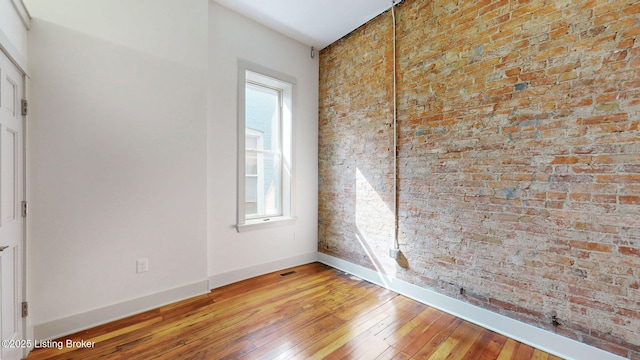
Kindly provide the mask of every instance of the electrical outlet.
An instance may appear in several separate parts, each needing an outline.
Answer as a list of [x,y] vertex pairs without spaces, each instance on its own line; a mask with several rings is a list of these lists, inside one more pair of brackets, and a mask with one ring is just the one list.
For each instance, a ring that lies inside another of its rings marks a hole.
[[147,272],[149,269],[148,259],[146,258],[142,258],[144,259],[138,259],[136,262],[136,272],[139,273]]

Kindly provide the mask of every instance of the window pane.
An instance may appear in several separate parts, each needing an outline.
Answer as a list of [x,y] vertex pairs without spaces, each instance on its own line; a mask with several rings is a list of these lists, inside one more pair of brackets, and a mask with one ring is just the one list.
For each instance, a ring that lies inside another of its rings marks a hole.
[[[245,98],[246,96],[245,111],[245,127],[254,131],[262,133],[262,145],[261,149],[275,151],[280,151],[280,105],[280,91],[259,85],[248,83],[246,86]],[[249,144],[244,147],[250,150]]]
[[245,137],[245,148],[248,149],[260,149],[259,144],[259,136],[247,135]]
[[278,154],[267,154],[259,153],[257,154],[247,151],[246,164],[251,158],[258,166],[257,174],[251,175],[247,170],[245,178],[245,215],[248,217],[260,217],[282,215],[281,200],[282,196],[281,165],[281,156]]
[[281,193],[282,189],[281,174],[281,163],[279,154],[264,154],[264,171],[263,180],[261,185],[264,196],[264,204],[263,211],[260,215],[268,216],[281,215]]
[[250,175],[257,176],[258,176],[258,159],[257,154],[248,151],[246,152],[245,165],[245,173],[248,177]]
[[281,100],[281,91],[273,88],[252,83],[247,83],[245,89],[245,217],[250,218],[256,218],[282,215],[282,171],[280,138],[281,126],[280,104]]
[[257,180],[258,180],[257,176],[247,176],[245,179],[245,216],[254,216],[258,215],[258,208],[257,195],[258,191]]

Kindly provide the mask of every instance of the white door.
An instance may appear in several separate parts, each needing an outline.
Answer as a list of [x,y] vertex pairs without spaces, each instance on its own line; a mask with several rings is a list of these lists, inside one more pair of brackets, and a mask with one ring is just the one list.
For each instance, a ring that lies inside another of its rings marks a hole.
[[2,343],[0,350],[0,359],[5,360],[21,359],[24,347],[23,338],[23,321],[21,316],[23,259],[23,219],[21,209],[21,204],[23,197],[23,119],[21,113],[21,101],[23,93],[23,79],[21,74],[1,50],[0,53],[0,250],[0,308],[0,336]]

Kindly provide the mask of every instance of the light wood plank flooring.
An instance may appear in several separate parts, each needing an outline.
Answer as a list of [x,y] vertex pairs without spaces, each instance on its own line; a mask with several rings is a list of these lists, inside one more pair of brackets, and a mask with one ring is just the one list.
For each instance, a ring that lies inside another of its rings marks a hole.
[[319,263],[314,263],[262,276],[215,289],[211,293],[166,306],[74,334],[55,341],[94,341],[96,347],[81,349],[63,347],[33,350],[28,359],[325,359],[542,359],[560,359],[553,356],[372,284]]

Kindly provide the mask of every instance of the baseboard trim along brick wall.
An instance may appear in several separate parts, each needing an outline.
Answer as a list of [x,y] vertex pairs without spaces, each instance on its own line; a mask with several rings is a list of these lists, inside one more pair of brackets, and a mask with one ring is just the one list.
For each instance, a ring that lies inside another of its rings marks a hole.
[[345,261],[335,257],[320,253],[319,258],[320,262],[361,278],[400,294],[458,317],[549,353],[570,360],[584,360],[588,359],[601,360],[620,360],[624,358],[588,345],[548,331],[540,329],[513,319],[469,304],[424,288],[422,288],[379,272]]

